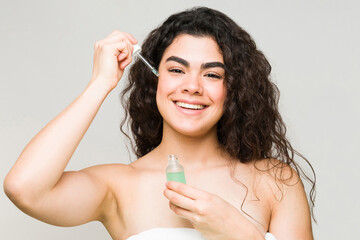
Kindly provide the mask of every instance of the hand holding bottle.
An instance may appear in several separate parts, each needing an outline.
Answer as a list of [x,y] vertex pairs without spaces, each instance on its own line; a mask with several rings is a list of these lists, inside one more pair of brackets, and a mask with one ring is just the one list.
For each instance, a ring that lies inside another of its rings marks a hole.
[[119,81],[123,74],[125,68],[132,60],[133,44],[137,44],[137,40],[131,35],[127,33],[115,30],[108,36],[106,38],[95,43],[94,50],[94,60],[92,77],[90,83],[96,83],[105,88],[105,90],[110,91],[116,87]]
[[170,181],[166,183],[166,188],[164,192],[165,197],[168,198],[170,208],[175,214],[188,220],[193,224],[194,228],[201,232],[204,237],[209,240],[218,240],[237,239],[241,240],[250,239],[264,239],[257,227],[251,222],[235,207],[217,195],[198,189],[189,185],[174,181]]

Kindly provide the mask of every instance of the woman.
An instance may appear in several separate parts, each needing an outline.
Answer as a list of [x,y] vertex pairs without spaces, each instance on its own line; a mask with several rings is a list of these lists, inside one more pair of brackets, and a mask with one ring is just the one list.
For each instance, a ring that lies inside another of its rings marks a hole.
[[[133,44],[138,43],[130,34],[116,31],[95,44],[93,75],[86,89],[77,99],[38,133],[26,147],[4,181],[5,190],[10,199],[24,212],[42,221],[59,226],[74,226],[97,220],[102,222],[113,239],[160,239],[160,234],[177,234],[182,239],[188,239],[191,234],[199,240],[201,235],[207,239],[264,239],[265,233],[270,232],[278,239],[312,239],[311,220],[309,208],[303,186],[299,176],[301,170],[294,160],[294,151],[285,137],[285,128],[277,109],[277,89],[269,80],[270,66],[249,35],[223,13],[207,8],[195,8],[169,17],[160,27],[152,31],[144,42],[142,53],[159,71],[159,77],[154,76],[139,60],[131,67],[128,86],[123,95],[128,96],[127,111],[135,144],[135,152],[139,159],[129,165],[115,164],[94,166],[78,171],[64,172],[65,167],[109,92],[116,87],[123,74],[125,68],[132,60]],[[165,184],[165,171],[168,154],[177,154],[185,170],[187,185],[171,181]],[[312,191],[310,197],[313,202]]]

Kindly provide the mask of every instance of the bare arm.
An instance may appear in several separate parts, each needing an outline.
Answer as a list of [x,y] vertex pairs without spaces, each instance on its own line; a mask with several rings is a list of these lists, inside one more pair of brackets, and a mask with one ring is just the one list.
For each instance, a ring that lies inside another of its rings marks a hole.
[[277,240],[312,240],[313,238],[312,232],[311,219],[309,207],[303,185],[298,176],[294,170],[292,170],[294,174],[290,184],[288,185],[283,184],[283,197],[280,201],[275,203],[273,208],[271,220],[269,230],[275,236]]
[[123,73],[124,69],[131,61],[132,44],[137,42],[132,36],[115,31],[105,39],[100,41],[95,44],[93,76],[89,84],[79,97],[74,100],[69,106],[50,122],[29,142],[4,180],[4,190],[11,200],[22,210],[28,214],[43,221],[56,225],[69,226],[81,224],[89,221],[101,219],[102,204],[109,196],[109,188],[101,178],[101,167],[96,167],[74,172],[63,172],[74,152],[98,111],[102,103],[110,91],[115,88]]

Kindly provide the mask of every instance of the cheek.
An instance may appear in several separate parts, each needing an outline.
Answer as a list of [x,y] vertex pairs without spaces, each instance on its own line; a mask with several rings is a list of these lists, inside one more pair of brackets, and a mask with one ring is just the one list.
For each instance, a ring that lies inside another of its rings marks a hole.
[[167,97],[172,93],[176,92],[176,90],[178,87],[178,86],[177,82],[171,79],[164,77],[159,79],[157,87],[157,99],[159,96],[159,98],[163,97]]
[[169,81],[169,79],[162,77],[163,78],[159,78],[157,88],[156,96],[156,100],[157,106],[160,112],[162,112],[161,111],[165,105],[169,103],[169,97],[170,97],[172,93],[176,91],[176,87],[172,81]]
[[221,83],[213,85],[210,89],[209,87],[208,92],[209,96],[211,96],[212,100],[215,102],[223,105],[225,101],[227,93],[227,91],[225,85],[222,83]]

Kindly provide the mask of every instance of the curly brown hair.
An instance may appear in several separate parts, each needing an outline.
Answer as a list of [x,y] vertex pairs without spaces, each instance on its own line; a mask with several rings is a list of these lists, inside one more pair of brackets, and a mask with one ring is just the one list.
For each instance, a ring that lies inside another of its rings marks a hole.
[[[230,155],[243,163],[265,159],[276,159],[280,162],[273,167],[283,168],[284,165],[293,167],[300,175],[311,183],[310,198],[312,214],[314,204],[316,175],[311,165],[306,158],[294,150],[286,137],[286,128],[278,109],[279,91],[275,84],[270,81],[271,66],[262,52],[258,50],[254,41],[248,33],[227,16],[219,11],[203,7],[197,7],[170,16],[162,25],[151,32],[142,45],[142,55],[154,66],[158,68],[165,49],[171,44],[175,37],[181,34],[203,37],[212,37],[217,43],[223,55],[225,70],[225,83],[227,91],[227,96],[224,106],[224,113],[217,125],[217,134],[219,142]],[[125,118],[121,125],[121,130],[127,136],[123,129],[125,122],[129,121],[134,141],[133,149],[138,158],[143,156],[159,145],[162,139],[162,117],[158,111],[156,102],[157,78],[151,71],[144,67],[142,62],[136,61],[131,68],[129,74],[129,81],[122,94],[126,111]],[[308,176],[294,160],[295,154],[303,158],[310,167],[313,175],[313,179]]]

